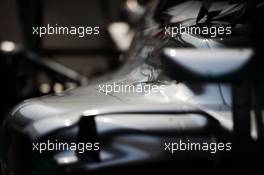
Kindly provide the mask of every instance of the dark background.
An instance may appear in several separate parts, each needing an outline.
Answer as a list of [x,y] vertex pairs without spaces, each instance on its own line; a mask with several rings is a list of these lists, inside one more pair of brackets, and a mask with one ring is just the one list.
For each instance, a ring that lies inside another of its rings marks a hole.
[[[111,1],[105,0],[97,1],[99,0],[74,0],[76,1],[68,0],[44,0],[41,6],[42,13],[38,8],[33,10],[32,6],[26,5],[22,8],[27,11],[29,16],[39,15],[41,13],[42,24],[54,24],[70,26],[101,26],[101,33],[99,37],[95,36],[80,38],[76,36],[54,36],[44,37],[41,46],[42,51],[45,53],[44,56],[50,56],[58,62],[67,66],[90,78],[96,75],[102,74],[112,69],[115,65],[117,58],[114,49],[113,44],[106,31],[105,32],[107,26],[111,21],[118,20],[122,6],[124,1],[120,0]],[[25,34],[23,32],[21,24],[21,10],[16,0],[0,0],[0,41],[12,41],[18,44],[24,45]],[[34,3],[35,0],[23,0],[19,3],[23,2],[28,3]]]

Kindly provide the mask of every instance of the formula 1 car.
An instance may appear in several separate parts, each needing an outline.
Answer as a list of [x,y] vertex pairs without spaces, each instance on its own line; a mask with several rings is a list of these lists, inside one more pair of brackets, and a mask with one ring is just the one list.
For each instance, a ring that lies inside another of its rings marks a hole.
[[[263,92],[260,90],[264,82],[260,79],[262,62],[259,58],[263,55],[259,50],[258,37],[262,36],[257,28],[257,16],[254,21],[249,17],[252,12],[261,14],[263,10],[263,3],[233,1],[183,1],[166,0],[150,2],[148,11],[139,25],[131,47],[127,53],[122,56],[127,59],[125,65],[117,72],[102,78],[94,80],[90,85],[52,95],[27,100],[16,106],[5,119],[2,125],[0,133],[0,156],[2,173],[6,175],[33,174],[123,174],[146,173],[185,173],[210,172],[216,174],[221,174],[230,170],[256,172],[262,168],[263,157]],[[215,32],[203,32],[191,33],[187,31],[181,32],[175,30],[180,26],[208,29],[231,28],[231,33]],[[261,35],[255,38],[255,32]]]

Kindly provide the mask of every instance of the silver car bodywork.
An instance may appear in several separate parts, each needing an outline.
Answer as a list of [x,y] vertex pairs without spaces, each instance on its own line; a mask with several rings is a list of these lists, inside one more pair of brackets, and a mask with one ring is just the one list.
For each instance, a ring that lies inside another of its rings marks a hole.
[[[88,86],[66,91],[58,94],[27,100],[15,107],[6,120],[3,127],[6,140],[7,150],[3,163],[10,171],[15,169],[11,159],[12,155],[9,151],[14,143],[11,136],[14,129],[28,136],[31,142],[47,139],[61,130],[76,128],[68,133],[71,141],[77,136],[79,123],[82,117],[95,117],[96,129],[102,145],[99,155],[100,161],[81,162],[81,159],[72,151],[56,152],[51,157],[57,164],[70,166],[80,161],[77,171],[94,171],[109,167],[146,162],[164,162],[172,160],[211,160],[216,163],[219,155],[212,158],[211,154],[206,152],[184,153],[177,153],[173,158],[164,151],[164,142],[172,142],[184,137],[193,140],[211,142],[218,140],[217,131],[222,136],[233,131],[232,100],[231,88],[229,84],[215,83],[191,83],[174,81],[165,73],[160,54],[163,49],[169,47],[182,48],[219,49],[229,47],[237,48],[248,47],[248,38],[241,36],[232,36],[228,38],[218,38],[208,39],[198,36],[185,34],[177,38],[167,38],[163,36],[156,37],[156,35],[163,32],[158,22],[153,21],[153,11],[146,16],[145,24],[141,27],[134,40],[130,51],[125,55],[127,62],[120,70],[103,80],[93,82]],[[174,6],[166,11],[167,15],[171,15],[169,22],[177,22],[196,17],[202,4],[195,1],[189,1]],[[122,93],[111,92],[107,94],[100,90],[100,85],[112,85],[113,83],[129,85],[152,84],[164,87],[164,91],[146,93],[142,92]],[[221,2],[213,5],[213,10],[225,7]],[[63,140],[69,136],[65,135],[56,137]],[[178,13],[173,13],[176,9],[181,9]],[[234,9],[240,11],[240,6]],[[39,163],[33,161],[34,165]],[[226,14],[224,10],[222,15]]]

